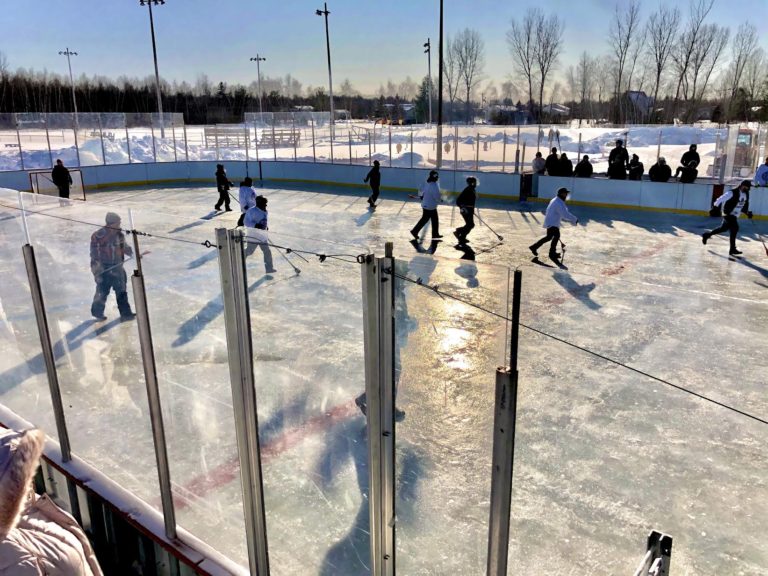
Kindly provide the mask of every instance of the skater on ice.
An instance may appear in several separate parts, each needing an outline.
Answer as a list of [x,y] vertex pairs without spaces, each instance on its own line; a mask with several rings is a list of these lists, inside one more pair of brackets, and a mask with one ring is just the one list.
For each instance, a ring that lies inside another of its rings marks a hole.
[[223,204],[226,211],[231,211],[230,202],[229,191],[232,185],[227,176],[226,171],[222,164],[217,164],[217,169],[215,174],[217,189],[219,194],[219,198],[214,207],[214,208],[218,212]]
[[237,223],[238,226],[242,226],[244,222],[245,213],[252,207],[256,206],[256,193],[252,186],[252,180],[250,177],[246,177],[240,184],[239,193],[239,201],[241,213]]
[[736,188],[727,191],[715,200],[713,206],[717,207],[721,207],[723,218],[722,224],[717,228],[707,232],[702,235],[702,242],[706,245],[708,240],[713,236],[729,230],[730,240],[730,246],[729,255],[734,256],[738,256],[743,253],[736,248],[736,239],[739,229],[738,218],[744,212],[750,220],[754,215],[749,209],[749,195],[751,184],[751,180],[745,179]]
[[119,215],[113,212],[108,212],[105,217],[105,225],[92,234],[90,242],[90,266],[96,285],[96,289],[91,308],[91,314],[98,321],[106,320],[104,313],[107,298],[111,290],[114,290],[121,320],[131,320],[136,317],[129,304],[127,290],[127,276],[123,266],[125,256],[132,256],[132,248],[126,245],[125,236],[120,227],[121,219]]
[[51,179],[58,189],[59,197],[64,198],[70,198],[70,188],[73,182],[70,172],[63,164],[62,159],[57,159],[56,164],[51,173]]
[[432,240],[443,238],[439,233],[439,220],[437,207],[442,201],[442,195],[438,183],[439,175],[436,170],[431,170],[427,180],[419,189],[419,197],[421,200],[422,212],[422,216],[415,226],[410,231],[411,235],[418,241],[419,237],[419,233],[429,220],[431,223]]
[[560,266],[560,255],[557,251],[557,244],[560,238],[560,231],[561,221],[565,220],[578,225],[578,218],[573,215],[568,209],[566,205],[566,200],[570,192],[568,189],[563,187],[558,190],[556,197],[551,200],[546,210],[545,218],[543,226],[547,232],[545,236],[529,247],[534,256],[538,257],[538,248],[550,241],[549,258]]
[[371,208],[376,208],[376,202],[379,196],[379,192],[381,176],[380,171],[380,164],[378,160],[374,160],[373,166],[366,176],[364,182],[369,184],[372,192],[368,199],[368,203]]
[[246,230],[247,245],[245,255],[250,256],[255,250],[257,246],[261,249],[264,257],[266,273],[276,272],[273,263],[272,255],[267,235],[268,225],[267,198],[261,195],[255,198],[255,205],[245,213],[244,222]]
[[465,223],[464,225],[456,229],[453,233],[456,237],[459,244],[468,244],[467,236],[474,227],[474,210],[476,202],[476,193],[477,179],[469,176],[466,180],[467,185],[464,190],[460,193],[456,200],[456,204]]

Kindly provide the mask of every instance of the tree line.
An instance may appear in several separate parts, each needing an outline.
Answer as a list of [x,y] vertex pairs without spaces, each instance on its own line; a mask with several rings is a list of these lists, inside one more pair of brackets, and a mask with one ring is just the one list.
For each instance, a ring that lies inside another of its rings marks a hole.
[[[559,15],[534,7],[512,20],[505,36],[513,70],[498,86],[484,74],[485,50],[481,33],[468,27],[446,38],[444,68],[444,120],[472,123],[479,112],[497,123],[525,120],[543,122],[571,118],[618,123],[652,123],[689,122],[705,118],[718,122],[737,120],[768,120],[768,57],[759,45],[757,28],[745,21],[731,38],[731,30],[708,20],[715,0],[692,0],[685,16],[678,7],[662,4],[644,19],[640,0],[618,0],[606,36],[607,53],[596,56],[582,51],[576,64],[560,71],[565,23]],[[160,81],[164,111],[182,113],[188,124],[241,122],[244,112],[283,111],[309,106],[321,111],[330,109],[326,88],[306,86],[290,75],[276,78],[263,77],[260,85],[255,81],[248,85],[215,83],[202,73],[194,84]],[[426,122],[431,94],[436,111],[436,80],[425,77],[418,83],[408,77],[401,82],[381,84],[373,97],[362,95],[346,78],[335,91],[335,108],[349,111],[352,117]],[[21,69],[11,72],[4,54],[0,53],[0,112],[72,112],[70,80],[57,74]],[[142,113],[156,112],[154,77],[114,79],[83,75],[76,79],[75,90],[79,111]],[[507,109],[516,111],[518,116],[508,116]]]

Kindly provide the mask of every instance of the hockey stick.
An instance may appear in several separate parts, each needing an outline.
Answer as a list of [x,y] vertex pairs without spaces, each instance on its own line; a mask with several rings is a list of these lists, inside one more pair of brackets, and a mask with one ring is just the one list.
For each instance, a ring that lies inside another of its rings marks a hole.
[[272,244],[267,241],[267,244],[273,247],[280,253],[293,269],[296,274],[298,275],[302,272],[301,271],[297,266],[292,263],[285,253],[283,253],[280,249],[276,247]]
[[563,240],[559,240],[561,247],[562,255],[560,259],[560,263],[563,264],[565,255],[566,253],[566,245],[561,241]]
[[496,236],[499,241],[503,241],[503,236],[497,233],[480,217],[479,213],[476,213],[475,215],[481,223],[485,226]]
[[755,228],[755,233],[762,243],[767,257],[768,255],[768,246],[767,246],[765,241],[762,236],[757,230],[756,224],[755,224],[753,219],[750,219],[750,220]]

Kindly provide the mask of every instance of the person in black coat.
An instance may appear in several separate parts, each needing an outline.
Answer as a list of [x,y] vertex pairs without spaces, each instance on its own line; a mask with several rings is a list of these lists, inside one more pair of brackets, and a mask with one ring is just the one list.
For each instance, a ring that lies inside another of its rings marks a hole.
[[633,154],[628,166],[628,179],[637,181],[638,180],[642,180],[642,176],[644,172],[644,167],[643,163],[639,161],[639,155]]
[[745,213],[750,220],[754,215],[749,209],[749,193],[751,186],[751,180],[745,179],[736,188],[727,191],[714,202],[713,207],[722,206],[723,221],[720,227],[704,233],[702,236],[702,241],[705,246],[710,237],[725,231],[729,231],[730,235],[730,246],[729,255],[737,256],[743,253],[736,248],[736,237],[739,229],[738,220],[741,213]]
[[67,168],[63,164],[62,159],[57,159],[56,164],[51,173],[51,179],[58,189],[59,193],[59,197],[66,198],[70,198],[70,187],[73,182],[72,178]]
[[556,147],[551,148],[551,153],[546,159],[545,164],[545,168],[547,175],[554,176],[559,176],[559,171],[560,165]]
[[664,157],[659,157],[657,163],[652,166],[649,171],[649,177],[652,182],[668,182],[672,176],[671,170]]
[[457,198],[456,203],[464,220],[465,225],[456,229],[454,233],[460,245],[468,243],[467,237],[469,233],[474,227],[474,210],[476,202],[476,191],[477,181],[473,176],[466,179],[467,185]]
[[623,140],[620,139],[616,141],[615,148],[610,152],[609,157],[608,177],[611,179],[618,179],[625,180],[627,177],[626,169],[629,162],[629,158],[627,150],[623,146]]
[[697,162],[695,160],[691,160],[688,165],[683,167],[679,167],[676,172],[676,177],[679,173],[679,181],[682,183],[694,183],[698,174],[697,166]]
[[573,176],[573,164],[571,160],[567,157],[566,153],[562,153],[559,160],[559,169],[558,176],[569,177]]
[[374,160],[373,166],[366,176],[364,180],[365,183],[369,183],[372,193],[368,199],[368,203],[371,208],[375,208],[376,204],[375,204],[379,196],[380,181],[381,177],[380,170],[380,164],[378,160]]
[[231,211],[230,202],[229,191],[233,183],[229,181],[224,168],[223,164],[217,164],[217,169],[215,174],[217,189],[220,197],[214,207],[218,212],[223,204],[225,207],[225,211]]
[[700,157],[697,151],[697,144],[691,144],[688,151],[684,153],[681,159],[680,164],[685,167],[685,166],[689,166],[691,162],[695,161],[696,165],[700,165]]
[[581,161],[576,164],[574,171],[574,176],[582,178],[590,178],[593,173],[593,167],[589,160],[588,155],[584,155]]

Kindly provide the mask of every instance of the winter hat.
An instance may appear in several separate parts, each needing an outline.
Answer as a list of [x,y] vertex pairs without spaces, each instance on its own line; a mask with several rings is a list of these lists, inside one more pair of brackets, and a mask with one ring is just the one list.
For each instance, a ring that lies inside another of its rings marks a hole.
[[225,167],[221,164],[217,164],[216,167],[217,165],[217,169],[222,169]]
[[658,159],[658,163],[661,164],[665,164],[666,162],[665,158],[663,157],[659,157]]
[[266,209],[267,203],[267,198],[262,195],[260,195],[256,197],[256,206],[261,209]]
[[380,164],[378,160],[374,160],[373,165],[375,166],[379,166]]
[[247,186],[251,186],[252,184],[252,180],[250,177],[246,177],[243,182],[243,185]]
[[105,220],[106,224],[115,224],[120,223],[121,219],[119,215],[113,212],[108,212],[105,217]]
[[0,540],[4,539],[15,526],[27,497],[43,450],[45,435],[41,430],[35,429],[20,432],[0,429]]
[[739,186],[746,186],[751,188],[752,183],[751,180],[747,179],[745,179],[740,182]]

